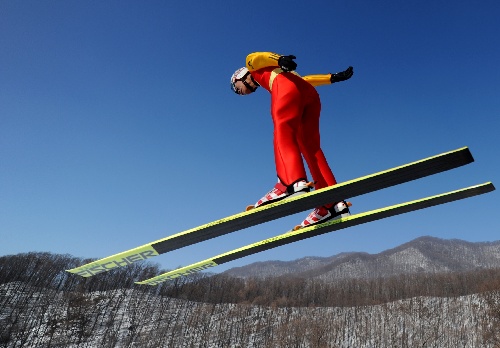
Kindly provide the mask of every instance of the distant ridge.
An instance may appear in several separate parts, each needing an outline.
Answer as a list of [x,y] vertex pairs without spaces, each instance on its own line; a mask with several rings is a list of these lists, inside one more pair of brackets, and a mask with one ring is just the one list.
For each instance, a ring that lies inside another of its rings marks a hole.
[[343,253],[329,257],[307,257],[291,261],[275,261],[259,262],[226,270],[224,274],[241,278],[256,277],[261,278],[282,276],[290,274],[305,278],[316,278],[331,281],[352,278],[368,278],[387,277],[401,274],[422,273],[432,273],[462,271],[467,271],[478,269],[500,268],[500,241],[474,243],[456,239],[447,240],[428,236],[425,236],[377,254],[371,254],[360,252]]

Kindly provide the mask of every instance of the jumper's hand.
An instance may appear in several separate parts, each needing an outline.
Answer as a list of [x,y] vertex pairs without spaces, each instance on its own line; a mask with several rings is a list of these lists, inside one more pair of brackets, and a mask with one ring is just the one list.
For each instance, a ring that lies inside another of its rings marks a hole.
[[332,73],[330,79],[331,83],[339,82],[347,80],[351,78],[353,74],[353,68],[351,65],[349,68],[344,71],[333,74]]
[[280,56],[278,60],[278,64],[283,71],[288,72],[293,71],[297,68],[297,64],[292,60],[297,58],[296,57],[292,55],[288,55],[286,56]]

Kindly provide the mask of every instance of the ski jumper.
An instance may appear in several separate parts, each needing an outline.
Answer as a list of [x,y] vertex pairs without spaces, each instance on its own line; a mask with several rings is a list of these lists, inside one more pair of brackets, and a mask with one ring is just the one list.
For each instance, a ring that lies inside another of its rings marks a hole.
[[321,106],[320,98],[314,86],[331,84],[330,79],[331,74],[300,76],[294,72],[285,72],[277,66],[280,55],[269,52],[255,52],[247,56],[246,65],[255,81],[271,93],[271,113],[274,126],[274,152],[277,175],[279,179],[284,185],[289,186],[300,180],[306,180],[307,177],[302,158],[303,155],[315,183],[315,188],[319,189],[336,184],[337,182],[320,146],[320,137],[319,126]]

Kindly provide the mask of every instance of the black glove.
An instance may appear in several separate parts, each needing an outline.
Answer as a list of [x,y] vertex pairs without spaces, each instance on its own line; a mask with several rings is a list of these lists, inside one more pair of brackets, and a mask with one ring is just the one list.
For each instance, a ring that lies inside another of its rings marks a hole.
[[353,68],[351,65],[349,68],[344,71],[333,74],[332,73],[330,79],[331,83],[332,83],[344,81],[352,77],[353,73]]
[[283,71],[288,72],[293,71],[297,68],[297,64],[292,60],[297,58],[296,57],[292,55],[287,55],[289,56],[280,56],[278,60],[278,64]]

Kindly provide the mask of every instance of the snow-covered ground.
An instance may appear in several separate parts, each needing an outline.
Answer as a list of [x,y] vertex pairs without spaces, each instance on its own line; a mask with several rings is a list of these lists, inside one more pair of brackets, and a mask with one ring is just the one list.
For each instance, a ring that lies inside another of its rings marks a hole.
[[[474,295],[452,298],[418,297],[380,305],[357,307],[299,308],[275,308],[245,305],[223,304],[206,304],[164,297],[137,290],[116,290],[86,294],[57,292],[52,290],[40,290],[19,282],[0,285],[0,347],[227,347],[454,347],[494,347],[493,343],[484,341],[498,323],[493,320],[486,296]],[[493,298],[499,303],[500,294],[495,293]]]

